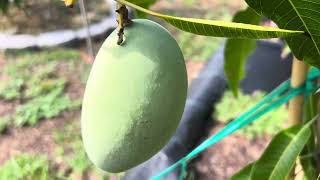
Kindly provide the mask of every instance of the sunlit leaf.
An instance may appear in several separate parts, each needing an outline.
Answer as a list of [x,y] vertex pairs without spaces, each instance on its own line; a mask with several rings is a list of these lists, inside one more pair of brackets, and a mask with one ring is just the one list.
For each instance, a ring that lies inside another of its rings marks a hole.
[[244,38],[249,38],[253,39],[262,38],[285,37],[294,36],[304,33],[303,31],[295,31],[275,28],[244,24],[242,23],[238,23],[219,21],[208,20],[202,19],[188,18],[172,16],[162,14],[151,11],[124,0],[116,0],[116,1],[129,6],[133,8],[162,19],[166,21],[172,25],[182,30],[199,35],[221,37]]

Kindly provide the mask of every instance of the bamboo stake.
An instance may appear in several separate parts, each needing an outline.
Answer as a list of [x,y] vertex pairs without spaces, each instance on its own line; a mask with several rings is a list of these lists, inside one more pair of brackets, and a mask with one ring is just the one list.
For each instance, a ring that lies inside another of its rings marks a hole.
[[[320,123],[320,119],[319,117],[317,121],[316,119],[315,136],[316,134],[316,151],[319,152],[320,150]],[[317,173],[319,173],[320,171],[320,158],[318,154],[316,156],[317,169]],[[318,100],[317,98],[316,107],[317,107],[316,109],[316,113],[320,112],[320,97]],[[319,86],[320,82],[318,79],[318,84]]]
[[[288,117],[289,122],[288,122],[290,126],[302,123],[303,111],[304,95],[300,95],[294,98],[289,102]],[[308,68],[307,64],[306,64],[302,61],[298,60],[294,58],[292,66],[291,83],[291,87],[295,88],[300,86],[304,84],[307,78]]]
[[[303,119],[302,120],[303,114],[303,112],[304,94],[297,96],[294,98],[289,102],[288,117],[288,122],[289,126],[291,126],[302,123]],[[308,65],[301,61],[295,58],[293,60],[292,66],[291,83],[291,87],[295,88],[300,86],[304,84],[306,82],[308,70]],[[298,160],[295,167],[294,166],[288,179],[302,180],[304,177],[304,173],[297,173],[302,167]]]

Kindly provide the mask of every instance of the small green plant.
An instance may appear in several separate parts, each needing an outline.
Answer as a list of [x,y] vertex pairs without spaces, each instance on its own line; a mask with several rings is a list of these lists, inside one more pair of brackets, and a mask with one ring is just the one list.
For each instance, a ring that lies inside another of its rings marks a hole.
[[14,123],[15,125],[19,126],[27,124],[28,125],[35,125],[39,120],[44,118],[46,119],[58,116],[60,113],[66,110],[71,110],[75,108],[78,108],[81,104],[81,102],[77,101],[71,101],[69,97],[65,95],[62,94],[62,92],[61,87],[60,89],[56,89],[49,92],[51,93],[34,98],[26,103],[17,107],[16,109]]
[[[213,115],[215,119],[224,123],[227,123],[232,120],[238,117],[242,113],[260,101],[264,97],[265,93],[258,91],[250,95],[246,95],[240,92],[238,98],[235,98],[231,91],[227,91],[224,96],[220,102],[216,107],[216,111]],[[255,122],[247,127],[239,131],[239,133],[251,139],[256,137],[260,137],[266,134],[270,135],[274,135],[283,128],[284,123],[287,119],[287,113],[288,115],[287,108],[283,106],[279,108],[263,116],[262,116],[260,120]]]
[[73,71],[77,61],[80,57],[79,53],[76,51],[64,49],[59,49],[55,50],[50,50],[30,53],[26,51],[10,52],[6,53],[7,63],[1,75],[8,80],[0,82],[0,98],[7,100],[19,100],[20,104],[16,106],[15,112],[13,113],[12,118],[13,124],[18,126],[27,125],[34,125],[41,119],[46,119],[58,116],[60,114],[64,111],[79,108],[82,103],[78,100],[71,100],[65,91],[68,81],[58,71],[58,66],[60,62],[67,66],[69,71]]
[[0,97],[2,97],[6,100],[12,100],[18,98],[19,98],[21,89],[23,85],[24,81],[22,78],[15,78],[17,79],[7,81],[0,84]]
[[[111,175],[100,170],[95,168],[88,158],[84,149],[81,138],[80,131],[80,125],[77,121],[73,121],[62,129],[57,129],[53,135],[55,142],[58,146],[56,151],[57,156],[61,156],[66,165],[70,167],[73,171],[79,174],[89,172],[95,174],[102,179],[109,180]],[[125,174],[120,173],[115,175],[120,179]]]
[[58,148],[56,149],[57,155],[61,156],[70,168],[77,172],[82,172],[86,171],[90,169],[92,164],[91,163],[88,158],[84,150],[84,149],[81,138],[80,131],[80,127],[76,120],[75,122],[70,123],[61,130],[59,130],[55,131],[54,136],[55,143],[58,144]]
[[0,133],[3,133],[7,128],[10,123],[10,120],[8,116],[4,117],[0,117]]
[[73,152],[72,156],[67,159],[67,163],[71,168],[77,172],[83,172],[89,169],[92,165],[87,156],[85,151],[81,140],[80,139],[76,141],[72,143],[71,142],[72,149],[74,153]]
[[51,177],[49,167],[49,163],[46,158],[45,158],[41,156],[20,155],[15,157],[14,157],[6,162],[1,168],[0,166],[0,179],[7,180],[19,180],[17,179],[26,180],[44,180],[51,179]]

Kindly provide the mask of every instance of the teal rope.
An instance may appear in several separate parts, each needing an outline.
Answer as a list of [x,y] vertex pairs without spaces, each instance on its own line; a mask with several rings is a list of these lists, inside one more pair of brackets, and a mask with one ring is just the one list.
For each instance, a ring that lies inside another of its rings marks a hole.
[[256,120],[260,117],[274,109],[286,103],[293,98],[302,93],[307,94],[314,92],[317,88],[313,82],[314,79],[320,77],[320,72],[317,68],[312,68],[309,73],[307,80],[305,84],[297,88],[290,88],[290,80],[288,80],[283,83],[270,93],[258,103],[247,111],[241,115],[236,119],[227,125],[221,130],[217,133],[206,140],[197,147],[186,156],[181,159],[163,171],[159,174],[151,178],[151,180],[159,180],[179,166],[181,166],[182,170],[179,179],[180,180],[184,178],[186,174],[186,170],[187,162],[192,159],[206,149],[215,144],[236,131],[240,129],[245,127]]

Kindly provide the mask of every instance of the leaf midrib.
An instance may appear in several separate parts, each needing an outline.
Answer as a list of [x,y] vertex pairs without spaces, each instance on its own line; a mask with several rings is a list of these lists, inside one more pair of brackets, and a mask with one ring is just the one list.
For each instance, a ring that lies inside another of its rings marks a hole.
[[[182,20],[187,21],[191,23],[198,23],[194,21],[196,20],[201,21],[200,24],[212,25],[216,26],[220,28],[219,22],[221,22],[225,23],[225,26],[223,27],[232,28],[233,28],[230,24],[232,24],[230,22],[218,21],[210,20],[198,19],[194,18],[178,17],[167,15],[155,12],[141,7],[133,3],[129,2],[125,0],[116,0],[116,1],[127,5],[141,11],[154,16],[169,20]],[[305,31],[291,30],[283,29],[271,28],[273,27],[268,28],[264,27],[264,29],[260,26],[256,26],[248,24],[238,23],[232,23],[234,24],[242,25],[246,25],[246,28],[242,28],[245,29],[249,30],[252,28],[252,30],[256,33],[260,31],[266,31],[267,28],[269,31],[273,31],[290,32],[298,34],[301,34]],[[258,27],[262,29],[255,29],[253,27]],[[288,36],[293,36],[293,34],[288,34]],[[208,23],[209,21],[213,23],[212,24]],[[228,27],[228,25],[230,25],[231,26]],[[196,27],[195,30],[197,30]]]
[[320,56],[320,50],[317,45],[317,44],[314,39],[312,34],[308,28],[308,26],[307,26],[299,12],[295,7],[293,2],[291,1],[293,0],[288,0],[288,1],[296,13],[299,18],[302,22],[307,31],[310,36],[313,43],[319,54]]

